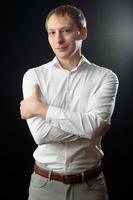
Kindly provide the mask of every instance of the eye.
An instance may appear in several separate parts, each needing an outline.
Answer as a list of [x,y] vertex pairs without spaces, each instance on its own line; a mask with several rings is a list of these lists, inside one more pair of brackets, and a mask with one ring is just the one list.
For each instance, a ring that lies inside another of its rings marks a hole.
[[55,31],[51,31],[49,32],[48,33],[49,36],[54,36],[55,35]]
[[62,30],[63,33],[67,33],[71,32],[71,30],[67,28]]

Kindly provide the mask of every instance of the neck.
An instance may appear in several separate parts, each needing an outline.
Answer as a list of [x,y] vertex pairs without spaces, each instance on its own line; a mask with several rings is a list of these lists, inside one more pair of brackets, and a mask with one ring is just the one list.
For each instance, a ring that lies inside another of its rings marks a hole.
[[79,54],[76,54],[68,59],[58,59],[60,63],[63,68],[68,70],[69,71],[70,71],[75,68],[78,64],[80,60],[81,56],[81,54],[77,53]]

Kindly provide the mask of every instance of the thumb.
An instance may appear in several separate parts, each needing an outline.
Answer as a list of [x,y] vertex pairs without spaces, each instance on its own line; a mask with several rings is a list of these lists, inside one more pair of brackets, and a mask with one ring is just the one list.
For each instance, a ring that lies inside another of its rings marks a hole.
[[37,99],[40,100],[40,96],[41,92],[40,87],[37,83],[33,86],[32,91],[32,96]]

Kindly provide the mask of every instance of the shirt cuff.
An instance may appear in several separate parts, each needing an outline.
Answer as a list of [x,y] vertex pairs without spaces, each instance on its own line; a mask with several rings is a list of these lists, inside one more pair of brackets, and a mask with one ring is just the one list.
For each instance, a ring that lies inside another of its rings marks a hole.
[[46,120],[52,120],[65,119],[65,116],[63,110],[57,107],[49,106],[48,110],[47,111]]

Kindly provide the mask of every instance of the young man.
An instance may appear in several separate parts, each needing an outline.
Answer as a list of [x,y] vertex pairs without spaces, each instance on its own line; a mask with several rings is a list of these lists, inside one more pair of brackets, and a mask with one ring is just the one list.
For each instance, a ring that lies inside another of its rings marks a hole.
[[35,160],[34,171],[32,175],[29,190],[29,200],[51,200],[55,199],[60,200],[104,200],[108,198],[105,180],[102,170],[101,163],[104,154],[101,147],[101,140],[109,128],[111,121],[111,117],[114,109],[116,96],[118,87],[118,78],[111,70],[98,66],[89,62],[81,53],[82,42],[87,38],[87,26],[85,16],[81,10],[73,6],[65,5],[52,10],[47,16],[45,26],[48,33],[48,40],[52,49],[55,54],[55,58],[50,62],[38,67],[30,69],[24,74],[23,83],[23,88],[24,100],[21,101],[20,106],[21,118],[27,120],[28,126],[35,141],[38,146],[33,155]]

